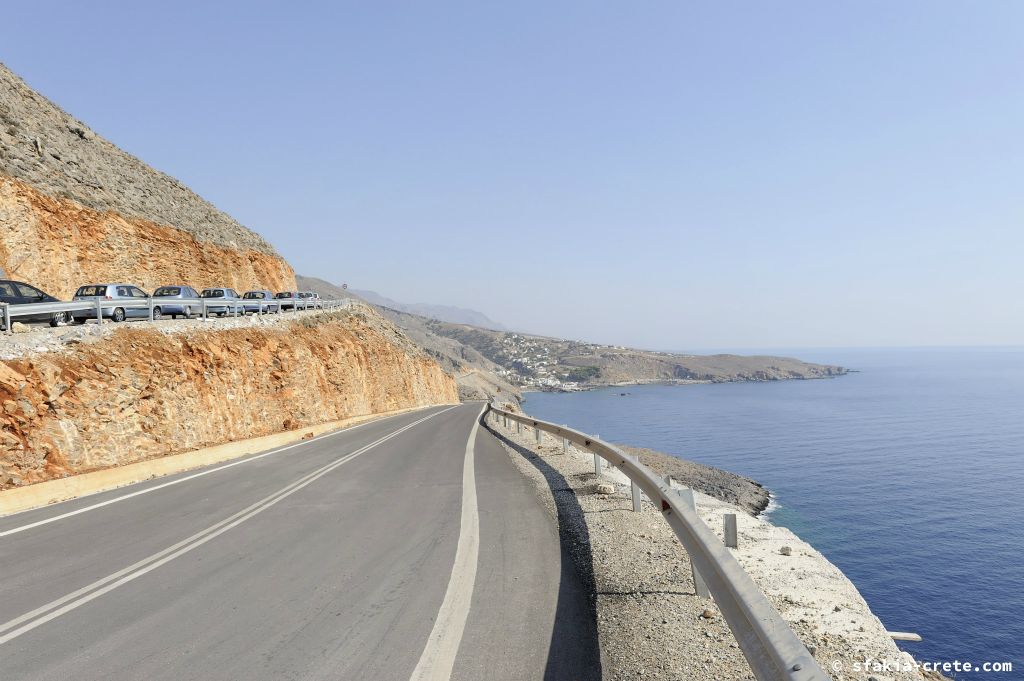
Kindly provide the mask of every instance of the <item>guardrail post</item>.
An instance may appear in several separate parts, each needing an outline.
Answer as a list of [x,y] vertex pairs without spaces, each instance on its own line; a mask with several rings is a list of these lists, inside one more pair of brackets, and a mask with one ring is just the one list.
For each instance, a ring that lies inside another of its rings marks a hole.
[[[703,578],[695,567],[691,557],[690,564],[694,585],[695,593],[698,598],[710,598],[710,592]],[[683,488],[677,492],[678,497],[692,510],[696,512],[696,506],[694,493],[692,489],[688,488]],[[671,476],[666,476],[671,490]]]
[[96,301],[96,317],[98,325],[102,325],[102,298],[98,297]]
[[13,333],[11,317],[8,303],[0,303],[0,311],[2,311],[2,319],[5,333],[9,334]]
[[202,302],[202,317],[204,321],[208,320],[207,299],[203,297]]
[[569,440],[566,438],[562,438],[562,446],[563,454],[568,454],[569,452]]
[[151,296],[148,299],[148,305],[149,321],[154,321],[154,302]]
[[[638,485],[631,478],[631,490],[632,508],[633,512],[640,512],[642,507],[642,492]],[[639,463],[639,457],[632,457],[635,462]]]
[[732,548],[738,548],[737,516],[733,513],[729,513],[723,515],[724,529],[724,542],[727,547]]
[[602,476],[602,460],[598,453],[593,453],[594,465],[594,472],[596,476]]
[[538,426],[535,430],[536,443],[539,445],[542,444],[542,432],[541,430]]
[[522,425],[521,423],[517,421],[516,424],[516,432],[517,434],[521,434],[522,430]]

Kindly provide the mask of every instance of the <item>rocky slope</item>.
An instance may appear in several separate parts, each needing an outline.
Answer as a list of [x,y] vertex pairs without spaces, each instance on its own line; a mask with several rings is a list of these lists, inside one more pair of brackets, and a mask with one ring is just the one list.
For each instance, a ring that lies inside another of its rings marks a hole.
[[288,290],[294,286],[294,271],[262,237],[247,229],[175,180],[125,153],[37,93],[4,66],[0,64],[0,269],[8,276],[33,283],[55,295],[67,297],[79,284],[112,279],[124,280],[150,288],[165,283],[187,283],[195,286],[226,285],[242,289],[259,286]]
[[[485,357],[473,348],[453,339],[441,336],[430,331],[424,324],[430,320],[423,317],[375,305],[378,311],[399,327],[445,369],[456,377],[461,397],[468,400],[485,399],[492,397],[519,399],[519,389],[498,375],[504,368]],[[325,298],[341,299],[348,298],[362,300],[358,295],[321,279],[297,275],[300,289],[316,291]]]
[[0,488],[20,485],[365,414],[458,401],[456,382],[408,339],[369,308],[361,305],[337,313],[302,313],[297,317],[244,318],[223,324],[194,321],[147,323],[77,329],[79,337],[65,340],[61,349],[34,353],[0,362]]

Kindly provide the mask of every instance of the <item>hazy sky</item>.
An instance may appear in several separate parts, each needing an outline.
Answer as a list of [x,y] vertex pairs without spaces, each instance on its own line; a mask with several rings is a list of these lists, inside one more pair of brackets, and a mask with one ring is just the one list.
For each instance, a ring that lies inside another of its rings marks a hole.
[[466,305],[522,330],[657,348],[763,347],[1024,343],[1024,4],[1017,0],[972,2],[593,2],[173,2],[33,2],[4,6],[0,58],[39,91],[125,149],[181,180],[275,244],[297,271],[407,301]]

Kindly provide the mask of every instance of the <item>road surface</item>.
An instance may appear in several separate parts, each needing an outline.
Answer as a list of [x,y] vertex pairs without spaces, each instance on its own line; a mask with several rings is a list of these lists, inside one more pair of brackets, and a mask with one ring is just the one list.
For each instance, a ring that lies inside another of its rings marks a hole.
[[559,542],[557,529],[495,438],[478,423],[480,403],[439,407],[380,420],[285,448],[0,519],[0,675],[5,681],[63,679],[87,680],[182,679],[400,679],[599,679],[600,662],[592,610],[587,595]]

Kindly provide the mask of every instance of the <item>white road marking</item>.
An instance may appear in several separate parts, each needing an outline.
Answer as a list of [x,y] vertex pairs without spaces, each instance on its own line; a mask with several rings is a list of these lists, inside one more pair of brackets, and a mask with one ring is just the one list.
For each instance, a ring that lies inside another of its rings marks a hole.
[[420,419],[397,430],[304,476],[252,505],[174,545],[93,583],[0,625],[0,632],[9,631],[0,638],[0,645],[87,603],[120,586],[136,579],[170,561],[189,552],[267,509],[347,462],[425,421],[454,408],[450,407]]
[[477,569],[479,549],[479,521],[475,473],[475,443],[480,417],[484,412],[484,406],[474,423],[467,442],[464,460],[460,533],[454,563],[445,596],[424,649],[411,677],[411,681],[446,681],[450,678],[469,614]]
[[[350,432],[358,428],[374,423],[381,423],[376,420],[363,423],[319,436],[220,466],[130,493],[85,507],[4,531],[0,531],[0,538],[54,522],[116,503],[170,486],[178,484],[236,466],[244,464],[291,449],[313,443],[319,440]],[[22,512],[27,512],[39,509],[30,509]]]

